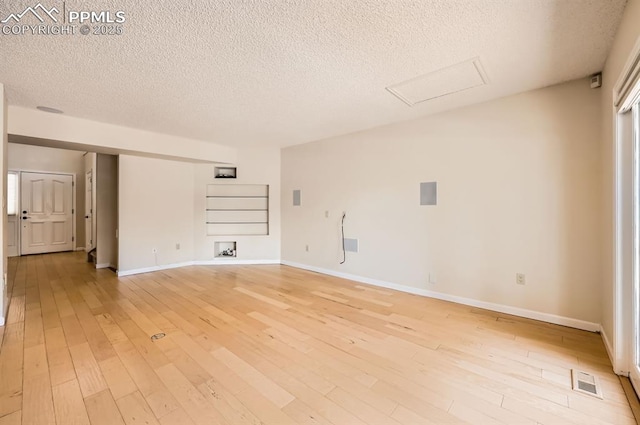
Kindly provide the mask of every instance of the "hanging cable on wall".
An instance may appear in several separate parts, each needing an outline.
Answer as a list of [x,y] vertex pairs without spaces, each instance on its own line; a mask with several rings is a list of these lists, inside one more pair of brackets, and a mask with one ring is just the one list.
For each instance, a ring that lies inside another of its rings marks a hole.
[[344,264],[346,261],[345,239],[344,234],[344,223],[346,215],[346,212],[343,212],[343,214],[341,224],[341,229],[342,245],[343,255],[343,259],[340,263],[340,264]]

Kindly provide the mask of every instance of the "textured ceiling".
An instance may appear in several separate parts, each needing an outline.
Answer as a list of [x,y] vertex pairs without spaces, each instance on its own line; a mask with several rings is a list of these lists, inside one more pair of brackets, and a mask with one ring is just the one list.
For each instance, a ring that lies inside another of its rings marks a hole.
[[[408,119],[582,77],[601,70],[624,8],[625,0],[274,0],[178,1],[101,0],[65,1],[67,10],[123,10],[126,14],[123,36],[62,36],[0,35],[0,82],[5,84],[10,104],[28,107],[44,105],[64,110],[68,115],[237,146],[281,146],[297,144]],[[490,83],[409,107],[384,88],[474,58],[479,56]],[[0,19],[38,2],[0,0]],[[42,5],[62,8],[62,2],[42,0]]]

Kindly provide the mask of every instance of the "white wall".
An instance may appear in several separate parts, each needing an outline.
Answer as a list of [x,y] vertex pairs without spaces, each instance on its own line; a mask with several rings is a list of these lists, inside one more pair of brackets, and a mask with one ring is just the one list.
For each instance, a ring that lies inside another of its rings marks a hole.
[[100,268],[107,267],[117,268],[118,262],[118,241],[116,235],[118,223],[118,156],[103,154],[98,154],[97,159],[96,174],[95,178],[97,191],[96,196],[96,214],[97,234],[96,267]]
[[[10,119],[8,132],[14,137],[22,139],[25,143],[38,144],[53,140],[56,147],[113,154],[125,154],[204,162],[208,161],[231,162],[236,161],[236,149],[215,144],[205,141],[185,138],[125,127],[57,114],[53,114],[23,107],[9,106]],[[34,138],[39,140],[29,140]]]
[[[614,330],[614,270],[613,266],[614,214],[613,210],[614,200],[615,152],[614,131],[614,124],[613,89],[634,46],[640,36],[640,0],[629,0],[626,6],[625,11],[603,71],[602,100],[602,142],[601,147],[602,177],[602,203],[604,211],[601,225],[604,233],[600,260],[603,266],[601,297],[603,308],[602,321],[603,333],[608,344],[613,344]],[[623,350],[624,346],[617,349]],[[610,351],[614,348],[609,346]],[[632,159],[627,156],[627,160]]]
[[[214,165],[195,164],[195,206],[194,233],[196,260],[201,261],[213,260],[215,255],[214,246],[215,241],[237,241],[237,261],[279,261],[280,254],[280,149],[242,149],[238,151],[238,161],[234,164],[237,168],[237,179],[214,180]],[[206,186],[209,184],[269,184],[269,236],[206,236]]]
[[8,149],[8,136],[7,132],[8,122],[8,110],[4,85],[0,83],[0,163],[4,171],[0,180],[0,199],[2,199],[2,209],[1,213],[3,218],[0,222],[0,240],[3,241],[0,245],[0,326],[5,325],[8,304],[7,289],[7,253],[5,252],[7,245],[7,237],[6,233],[7,223],[7,194],[6,196],[8,162],[7,163]]
[[[97,239],[97,221],[96,216],[97,194],[96,186],[97,154],[94,152],[87,152],[84,156],[84,161],[83,180],[85,183],[85,203],[80,207],[84,217],[89,215],[92,217],[91,224],[92,228],[91,229],[90,235],[87,235],[88,231],[86,222],[84,223],[85,235],[85,251],[88,252],[92,251],[96,247]],[[86,205],[87,184],[86,175],[91,170],[91,197],[92,199],[90,205]],[[87,211],[88,208],[92,211]],[[90,239],[86,236],[91,236]]]
[[[194,164],[174,161],[121,155],[119,159],[119,272],[162,266],[192,261],[194,256]],[[180,250],[176,249],[176,243],[180,243]],[[157,248],[157,255],[152,252],[153,248]]]
[[[235,240],[238,244],[238,256],[236,260],[242,262],[279,262],[280,255],[280,149],[245,149],[239,151],[237,163],[238,177],[235,181],[223,180],[224,184],[268,184],[270,191],[270,234],[266,236],[233,236],[215,237],[206,235],[206,184],[222,182],[214,179],[214,166],[121,155],[119,162],[119,273],[124,274],[144,270],[195,262],[207,262],[214,259],[214,241],[219,240]],[[152,252],[153,247],[158,249],[157,258]],[[180,244],[180,250],[176,249],[176,244]]]
[[[421,289],[590,322],[601,322],[601,281],[600,146],[600,93],[584,79],[406,122],[282,150],[282,260]],[[340,212],[347,211],[345,237],[360,239],[360,253],[347,255],[347,263],[341,266]],[[438,181],[438,206],[419,206],[419,182]],[[302,190],[302,206],[293,208],[291,201],[293,189]],[[526,273],[526,286],[515,284],[515,273]],[[429,273],[435,273],[437,284],[428,284]]]
[[49,148],[10,143],[8,145],[8,166],[10,170],[29,171],[58,172],[63,173],[75,173],[75,190],[74,195],[76,202],[76,232],[75,236],[76,246],[80,247],[84,247],[85,238],[84,207],[85,189],[83,152],[70,150]]

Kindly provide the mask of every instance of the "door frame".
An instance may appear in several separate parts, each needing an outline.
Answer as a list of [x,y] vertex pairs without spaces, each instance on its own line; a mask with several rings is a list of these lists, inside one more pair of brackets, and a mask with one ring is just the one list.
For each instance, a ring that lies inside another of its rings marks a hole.
[[[16,174],[16,188],[17,194],[15,202],[16,202],[16,212],[14,222],[14,230],[16,242],[16,250],[15,255],[11,255],[7,247],[7,253],[9,257],[20,256],[20,239],[21,241],[20,223],[18,211],[20,210],[20,196],[21,198],[20,187],[21,182],[20,179],[20,171],[15,169],[8,169],[7,174]],[[8,206],[7,207],[7,225],[10,225],[9,221]]]
[[[97,226],[94,226],[96,206],[94,204],[94,198],[95,200],[94,192],[96,188],[94,184],[95,174],[94,168],[93,167],[88,170],[85,170],[84,174],[85,190],[84,189],[85,202],[83,206],[83,215],[85,218],[84,224],[85,232],[85,239],[84,243],[85,247],[85,252],[89,253],[95,248],[94,239],[97,239],[94,230]],[[86,210],[88,200],[90,203],[90,212],[91,222],[89,227],[87,225],[88,215]],[[91,235],[90,244],[88,241],[89,236],[87,233],[88,227]],[[88,190],[89,186],[91,189],[91,196],[87,198]],[[90,173],[91,180],[89,183],[87,178]]]
[[[32,173],[56,175],[72,176],[72,250],[76,252],[77,244],[77,236],[76,221],[77,217],[76,194],[77,187],[76,186],[76,173],[49,171],[41,171],[29,169],[12,169],[12,171],[18,172],[19,178],[19,186],[21,189],[22,183],[22,173]],[[18,256],[22,256],[21,252],[22,244],[22,231],[19,231],[18,238]],[[21,192],[18,201],[18,207],[19,211],[22,211],[22,196]]]
[[640,198],[639,194],[640,186],[640,100],[632,105],[631,111],[632,143],[632,221],[633,234],[632,238],[633,242],[632,255],[632,284],[631,293],[632,297],[631,308],[631,319],[627,314],[628,325],[627,329],[631,329],[632,335],[630,341],[632,346],[627,348],[627,362],[630,380],[637,393],[640,394],[640,370],[639,366],[640,360]]
[[612,361],[615,373],[630,377],[636,393],[640,394],[640,369],[637,364],[640,359],[640,291],[640,210],[640,198],[637,193],[640,188],[640,147],[638,121],[634,121],[638,113],[638,107],[631,108],[640,102],[640,37],[639,37],[613,89],[612,115],[614,144],[613,221],[613,341],[609,342],[603,332],[604,339]]

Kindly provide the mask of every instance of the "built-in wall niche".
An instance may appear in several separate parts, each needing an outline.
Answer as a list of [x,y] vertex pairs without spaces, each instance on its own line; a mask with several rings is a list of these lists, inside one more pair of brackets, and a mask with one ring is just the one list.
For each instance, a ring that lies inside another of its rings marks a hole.
[[218,241],[214,243],[215,258],[237,258],[237,245],[236,241]]
[[268,220],[269,186],[256,184],[207,184],[206,217],[207,235],[214,236],[259,235],[269,235]]
[[235,167],[215,167],[214,170],[214,177],[217,179],[225,179],[223,178],[233,179],[237,178],[237,168]]

